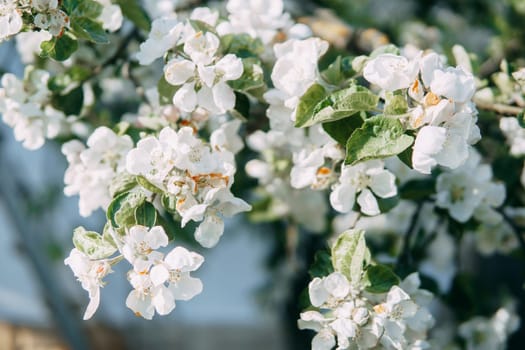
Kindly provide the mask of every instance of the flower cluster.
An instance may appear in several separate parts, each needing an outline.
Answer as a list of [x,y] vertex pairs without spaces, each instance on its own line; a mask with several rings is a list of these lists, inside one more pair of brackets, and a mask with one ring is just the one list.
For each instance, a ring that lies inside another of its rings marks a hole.
[[410,275],[397,286],[392,286],[387,294],[377,295],[372,295],[350,284],[346,277],[337,271],[326,277],[313,279],[309,285],[310,303],[320,311],[307,311],[302,313],[298,328],[315,330],[317,334],[312,341],[312,350],[332,350],[337,344],[337,349],[405,349],[426,348],[430,347],[425,341],[427,330],[432,326],[434,321],[427,308],[432,298],[432,294],[424,290],[419,289],[420,282],[417,273]]
[[471,100],[475,91],[475,80],[471,73],[460,67],[445,67],[442,59],[437,53],[429,53],[424,55],[420,54],[410,60],[402,56],[391,54],[382,54],[368,61],[364,67],[363,74],[366,79],[387,92],[393,92],[399,90],[406,91],[409,108],[407,112],[409,116],[407,121],[408,127],[417,131],[417,137],[414,144],[412,159],[413,168],[424,174],[429,174],[434,166],[438,164],[453,169],[458,167],[467,160],[469,146],[480,140],[480,132],[476,124],[477,118],[477,112]]
[[78,140],[69,141],[62,146],[62,152],[67,158],[69,166],[65,173],[64,178],[65,187],[64,192],[67,196],[79,195],[79,213],[85,217],[90,216],[93,211],[99,208],[106,210],[112,199],[113,194],[110,188],[116,177],[121,176],[125,168],[125,156],[133,147],[133,142],[128,135],[117,136],[111,129],[105,127],[98,127],[87,140],[87,148]]
[[196,137],[192,128],[184,127],[177,132],[167,126],[160,133],[158,138],[150,136],[139,141],[136,148],[130,151],[126,158],[126,170],[131,174],[144,176],[146,180],[158,188],[174,202],[173,210],[181,216],[181,223],[183,227],[190,221],[201,222],[195,233],[196,240],[205,247],[212,247],[216,245],[224,229],[223,219],[252,208],[241,199],[234,197],[230,190],[236,170],[232,153],[225,148],[218,145],[212,148]]
[[[202,292],[202,284],[200,280],[190,276],[190,272],[197,270],[204,261],[202,256],[179,246],[175,248],[165,255],[157,250],[168,245],[168,237],[161,226],[156,226],[149,228],[139,225],[131,227],[124,236],[118,236],[111,232],[103,252],[96,253],[92,250],[87,249],[86,238],[99,235],[95,233],[88,233],[81,228],[76,231],[76,244],[79,248],[74,248],[65,262],[71,269],[84,288],[89,294],[90,302],[84,315],[84,319],[91,318],[99,306],[100,300],[100,289],[104,284],[102,280],[108,273],[112,272],[111,266],[124,258],[132,265],[133,269],[128,272],[128,278],[134,289],[129,293],[126,304],[136,315],[150,320],[156,313],[160,315],[167,315],[174,309],[176,300],[188,301]],[[114,246],[118,247],[120,255],[110,258],[117,250]],[[98,254],[103,254],[104,258],[99,259]]]
[[53,138],[59,135],[67,121],[66,117],[62,111],[54,108],[51,104],[51,94],[47,84],[50,77],[49,72],[29,67],[26,70],[24,79],[22,81],[14,75],[9,73],[2,76],[0,94],[0,111],[6,124],[14,128],[15,137],[18,141],[22,141],[24,146],[29,149],[34,150],[39,148],[44,144],[45,138]]

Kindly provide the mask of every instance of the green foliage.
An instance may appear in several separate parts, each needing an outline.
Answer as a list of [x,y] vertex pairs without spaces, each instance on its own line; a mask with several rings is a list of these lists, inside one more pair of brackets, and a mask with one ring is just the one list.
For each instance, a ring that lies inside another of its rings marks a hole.
[[363,281],[366,286],[366,291],[372,293],[385,293],[389,291],[393,285],[398,285],[400,281],[397,275],[388,267],[384,265],[372,265],[367,268],[363,278]]
[[165,192],[161,190],[161,189],[154,185],[144,177],[139,175],[135,177],[136,182],[145,189],[151,192],[158,194],[162,194]]
[[315,254],[314,261],[312,265],[309,270],[309,273],[312,279],[316,277],[321,277],[326,276],[330,274],[334,271],[332,264],[331,257],[329,252],[324,250],[320,250]]
[[244,58],[253,57],[257,57],[264,53],[265,48],[264,45],[260,39],[251,37],[249,34],[244,33],[240,34],[229,34],[225,35],[220,38],[221,42],[221,47],[224,54],[232,53],[239,57]]
[[408,105],[406,97],[401,95],[391,95],[387,97],[384,109],[384,114],[390,116],[401,115],[407,113],[408,109]]
[[162,75],[157,84],[157,88],[159,95],[159,102],[161,105],[168,104],[172,104],[173,98],[173,97],[180,87],[181,86],[174,86],[167,82],[164,75]]
[[71,19],[71,31],[79,38],[87,40],[94,43],[101,44],[108,44],[109,40],[107,34],[100,23],[94,20],[87,17],[76,17]]
[[327,122],[322,124],[324,130],[335,140],[340,144],[344,146],[346,145],[347,141],[353,132],[357,129],[362,126],[363,122],[362,118],[355,116],[350,118],[346,118],[331,122]]
[[337,86],[341,84],[351,77],[355,75],[356,72],[352,69],[352,65],[351,63],[353,59],[352,57],[344,57],[338,56],[334,62],[333,62],[323,71],[321,73],[322,78],[329,84]]
[[312,90],[312,96],[307,96],[311,88],[307,92],[300,100],[300,105],[304,97],[304,103],[308,106],[307,113],[299,114],[299,106],[296,121],[296,126],[303,127],[310,126],[319,123],[334,121],[348,117],[362,111],[370,111],[375,109],[379,101],[379,97],[366,88],[358,85],[352,85],[354,86],[334,92],[316,104],[313,108],[311,107],[321,95],[321,90],[316,94]]
[[426,177],[428,178],[410,180],[401,186],[399,192],[401,198],[411,200],[420,201],[430,197],[435,191],[435,179],[430,177]]
[[76,39],[70,34],[66,32],[62,36],[58,37],[54,37],[47,41],[42,42],[40,47],[41,49],[41,57],[45,58],[49,57],[58,61],[63,61],[69,58],[78,48],[78,43]]
[[259,59],[254,57],[249,57],[242,60],[243,66],[244,68],[242,76],[238,79],[227,82],[234,90],[242,92],[249,92],[253,90],[265,87],[264,76],[261,66],[261,63]]
[[82,86],[77,86],[77,87],[63,94],[53,94],[51,102],[54,108],[62,111],[66,116],[73,115],[80,115],[81,111],[83,107],[84,99],[84,94]]
[[332,256],[332,263],[334,270],[339,272],[346,276],[351,283],[355,285],[359,284],[361,280],[364,267],[367,265],[370,258],[370,253],[366,245],[365,238],[365,232],[362,230],[356,230],[352,229],[344,232],[340,235],[332,248],[331,254]]
[[314,112],[315,106],[324,99],[327,94],[327,92],[324,87],[319,84],[314,83],[305,93],[300,99],[297,108],[296,112],[296,116],[295,127],[304,127],[309,126],[315,124],[312,120]]
[[140,5],[139,1],[135,0],[116,0],[116,2],[120,7],[124,16],[132,22],[136,26],[144,31],[149,32],[151,28],[151,20],[148,15],[145,11]]
[[131,191],[122,193],[111,202],[107,210],[107,219],[111,224],[119,233],[123,233],[123,229],[136,224],[135,212],[137,207],[141,206],[145,202],[146,198],[145,194],[140,190],[133,190]]
[[399,120],[389,118],[379,115],[365,121],[362,127],[354,131],[348,140],[346,147],[346,155],[345,164],[354,164],[360,161],[384,158],[399,154],[412,145],[414,137],[404,134],[404,129]]
[[142,205],[138,206],[135,210],[134,216],[135,218],[135,222],[139,225],[145,226],[150,228],[156,225],[157,219],[157,212],[155,208],[152,203],[145,201]]
[[115,245],[110,241],[106,239],[101,235],[96,232],[92,231],[86,231],[83,227],[79,227],[74,230],[73,237],[73,243],[77,249],[81,252],[85,254],[90,258],[95,260],[100,259],[106,258],[112,255],[117,250]]

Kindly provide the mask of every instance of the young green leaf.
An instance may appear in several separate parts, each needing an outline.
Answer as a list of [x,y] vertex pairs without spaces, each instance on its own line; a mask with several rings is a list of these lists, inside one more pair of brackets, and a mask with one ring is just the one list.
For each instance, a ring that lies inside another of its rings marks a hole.
[[315,106],[325,98],[327,93],[324,87],[314,82],[300,99],[296,111],[296,116],[295,127],[305,127],[315,124],[311,122],[314,111]]
[[49,57],[58,61],[63,61],[69,58],[78,48],[78,43],[76,39],[66,32],[60,37],[54,37],[47,41],[42,42],[40,47],[41,49],[41,57]]
[[346,148],[346,155],[345,164],[354,164],[360,161],[375,159],[384,158],[399,154],[412,145],[414,137],[404,134],[404,129],[399,120],[390,118],[380,115],[366,120],[361,128],[355,130],[347,141]]
[[340,235],[332,248],[332,263],[335,271],[338,271],[346,276],[352,284],[356,285],[361,281],[363,269],[367,262],[367,258],[369,254],[365,239],[365,232],[362,230],[356,230],[352,229],[344,232]]
[[140,5],[139,1],[135,0],[117,0],[116,2],[120,7],[123,14],[128,19],[139,28],[147,32],[151,31],[151,20],[148,15],[145,11]]
[[73,237],[73,243],[78,250],[85,254],[92,259],[101,259],[106,258],[112,255],[116,250],[116,248],[96,232],[92,231],[86,231],[83,227],[79,227],[74,230]]
[[320,250],[315,254],[314,261],[308,272],[309,272],[311,278],[328,276],[330,274],[334,271],[332,264],[331,257],[329,252],[324,250]]
[[296,126],[309,126],[319,123],[339,120],[351,116],[357,112],[368,111],[375,109],[380,98],[366,88],[361,86],[354,85],[349,88],[337,91],[326,97],[314,107],[310,118],[299,125],[296,122]]
[[156,225],[157,219],[157,212],[154,206],[149,202],[145,201],[143,204],[136,208],[134,214],[136,223],[139,225],[145,226],[150,228]]
[[87,17],[73,17],[71,20],[71,29],[74,34],[78,37],[98,44],[105,44],[110,43],[106,32],[100,23]]
[[393,285],[398,285],[400,281],[397,275],[388,267],[384,265],[372,265],[367,268],[363,279],[366,286],[367,284],[366,291],[372,293],[385,293],[389,291]]
[[335,140],[344,147],[352,133],[363,124],[363,119],[356,115],[351,117],[350,117],[331,122],[327,122],[322,124],[324,130]]

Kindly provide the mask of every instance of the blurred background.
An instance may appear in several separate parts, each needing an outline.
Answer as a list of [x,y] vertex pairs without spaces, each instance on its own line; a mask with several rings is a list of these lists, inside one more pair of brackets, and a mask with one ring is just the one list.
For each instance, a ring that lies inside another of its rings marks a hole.
[[[188,303],[181,302],[170,316],[147,321],[136,317],[126,307],[124,302],[130,288],[123,271],[110,275],[102,294],[101,306],[93,319],[87,322],[80,320],[89,299],[63,262],[72,247],[71,236],[74,228],[80,225],[95,229],[103,226],[104,219],[101,211],[87,220],[78,216],[78,197],[67,198],[63,194],[63,177],[67,163],[60,151],[60,145],[49,142],[38,151],[28,151],[15,141],[11,129],[0,123],[0,350],[21,349],[186,349],[303,349],[308,347],[309,334],[294,329],[300,307],[293,303],[308,281],[305,267],[310,262],[305,258],[299,268],[282,258],[283,240],[278,225],[254,225],[240,218],[230,221],[218,248],[205,253],[207,263],[195,274],[206,284],[203,293]],[[391,42],[401,45],[412,44],[422,49],[431,48],[448,55],[453,44],[458,43],[478,56],[480,77],[487,77],[498,70],[502,57],[519,63],[525,56],[525,0],[430,0],[426,1],[406,0],[318,0],[287,2],[287,9],[302,22],[310,24],[316,34],[327,39],[339,50],[349,50],[356,54],[365,53],[380,45]],[[0,44],[0,69],[22,75],[23,70],[13,42]],[[308,251],[321,244],[322,238],[309,236],[301,239],[302,257],[309,257]],[[521,349],[523,333],[518,332],[511,341],[510,348]],[[510,263],[500,256],[484,262],[485,266]],[[523,274],[523,268],[512,265],[510,271]]]

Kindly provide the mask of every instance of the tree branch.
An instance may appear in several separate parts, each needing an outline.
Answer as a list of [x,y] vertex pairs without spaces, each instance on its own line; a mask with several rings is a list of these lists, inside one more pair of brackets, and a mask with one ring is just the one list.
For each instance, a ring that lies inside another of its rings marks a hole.
[[492,103],[481,100],[477,98],[474,98],[474,102],[479,109],[496,112],[497,114],[504,115],[511,115],[516,116],[521,113],[522,113],[524,109],[520,107],[514,106],[498,103]]

